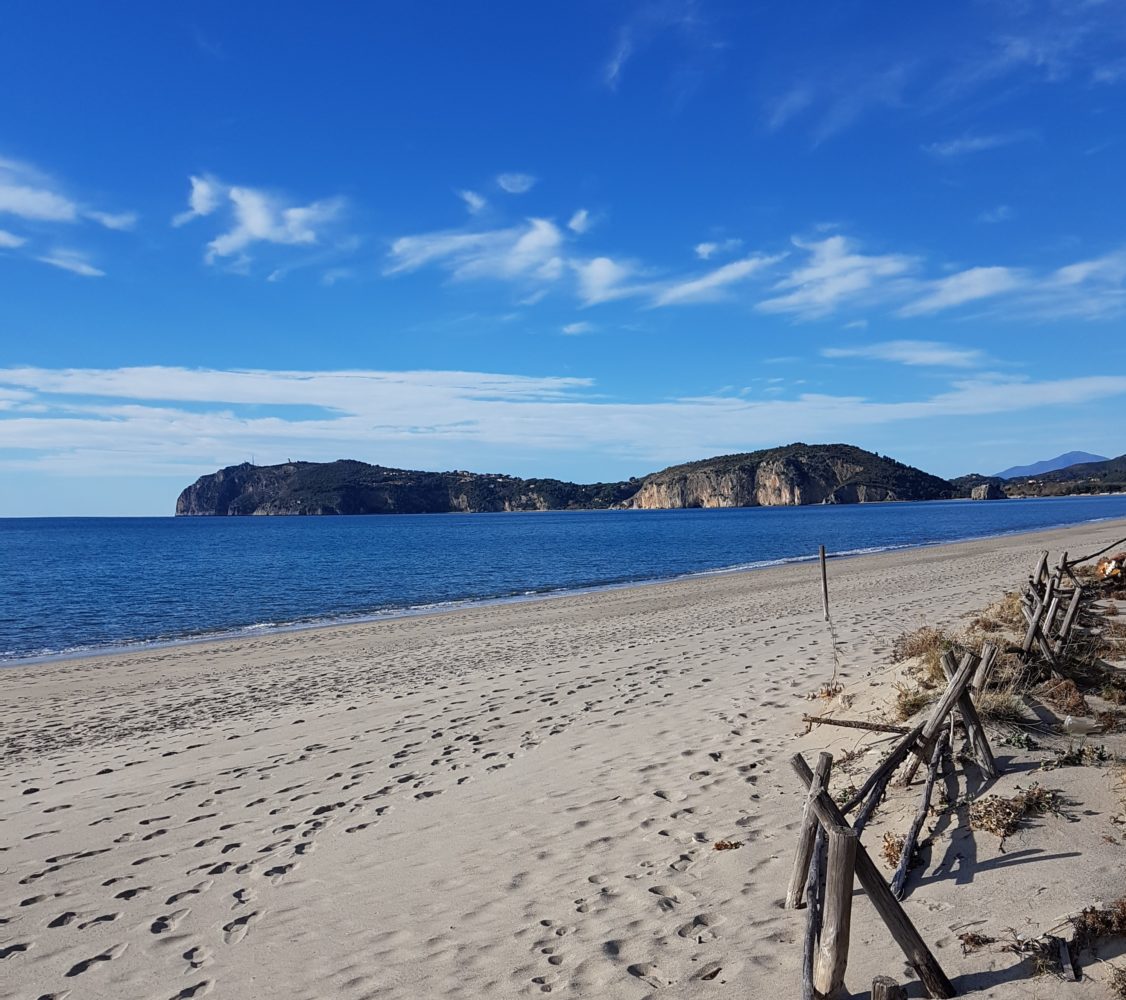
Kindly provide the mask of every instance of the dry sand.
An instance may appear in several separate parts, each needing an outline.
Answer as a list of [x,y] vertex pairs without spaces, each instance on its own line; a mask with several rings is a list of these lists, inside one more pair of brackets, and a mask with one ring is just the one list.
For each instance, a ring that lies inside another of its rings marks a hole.
[[[797,996],[804,913],[781,909],[803,799],[786,761],[793,752],[854,748],[860,734],[823,730],[802,737],[806,697],[835,671],[830,631],[822,620],[816,565],[805,565],[400,620],[0,670],[0,716],[5,752],[0,781],[0,996],[25,998],[421,998],[519,996],[785,998]],[[995,997],[1055,997],[1066,988],[1050,977],[1030,981],[1026,964],[995,947],[963,957],[956,935],[962,930],[1047,929],[1070,911],[1126,892],[1121,855],[1111,769],[1073,768],[1049,776],[1068,795],[1071,818],[1047,817],[997,849],[996,839],[946,822],[904,905],[961,993]],[[832,599],[844,680],[860,715],[890,688],[892,639],[923,624],[953,625],[1025,579],[1040,547],[1091,550],[1126,533],[1120,522],[831,562]],[[859,996],[879,972],[914,980],[867,901],[857,894],[848,985]],[[1030,764],[998,745],[1002,793],[1028,782]],[[891,828],[905,829],[913,791],[881,810]],[[1067,995],[1105,996],[1105,985],[1067,985]],[[882,827],[874,823],[864,840],[875,854]],[[737,850],[713,850],[721,837],[743,842]],[[1088,974],[1101,981],[1107,967],[1087,961]]]

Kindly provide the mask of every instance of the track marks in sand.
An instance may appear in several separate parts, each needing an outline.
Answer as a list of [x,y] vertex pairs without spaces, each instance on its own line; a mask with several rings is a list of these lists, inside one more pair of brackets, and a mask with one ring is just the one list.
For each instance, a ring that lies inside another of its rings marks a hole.
[[114,960],[121,957],[126,951],[128,947],[127,942],[121,942],[90,958],[80,961],[70,968],[65,974],[67,978],[73,978],[84,974],[100,965]]
[[234,919],[223,925],[224,943],[228,945],[233,945],[242,941],[249,931],[250,927],[262,918],[264,911],[253,911],[249,913]]

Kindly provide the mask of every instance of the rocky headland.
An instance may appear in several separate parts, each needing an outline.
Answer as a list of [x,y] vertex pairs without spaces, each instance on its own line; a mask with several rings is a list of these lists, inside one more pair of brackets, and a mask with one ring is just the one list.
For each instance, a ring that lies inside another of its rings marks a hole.
[[553,479],[525,479],[497,474],[402,470],[348,460],[327,463],[293,462],[263,467],[245,463],[203,476],[180,494],[176,504],[177,516],[288,515],[485,512],[625,508],[649,509],[741,507],[941,499],[962,495],[952,483],[852,445],[795,445],[718,457],[668,468],[648,476],[611,483],[579,484]]

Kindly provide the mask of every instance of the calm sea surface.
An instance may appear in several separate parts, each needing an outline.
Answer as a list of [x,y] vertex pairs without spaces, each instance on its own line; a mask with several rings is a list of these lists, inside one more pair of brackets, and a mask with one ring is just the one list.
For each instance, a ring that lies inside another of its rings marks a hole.
[[161,642],[443,608],[469,602],[510,599],[808,559],[823,542],[831,553],[850,554],[921,545],[1126,516],[1126,496],[975,502],[967,501],[714,510],[565,512],[505,514],[244,518],[0,519],[0,662],[149,642]]

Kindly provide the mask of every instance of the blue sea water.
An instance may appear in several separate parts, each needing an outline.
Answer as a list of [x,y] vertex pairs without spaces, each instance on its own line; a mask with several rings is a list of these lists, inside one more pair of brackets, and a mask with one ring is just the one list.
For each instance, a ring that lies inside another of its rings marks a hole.
[[470,602],[510,599],[759,566],[814,557],[820,543],[834,554],[850,554],[1010,533],[1126,516],[1126,495],[989,502],[963,501],[715,510],[619,511],[330,517],[38,519],[0,519],[0,663],[150,642],[169,642],[215,635],[432,610]]

